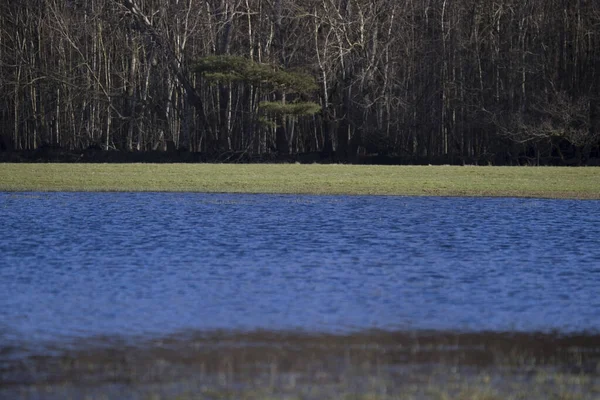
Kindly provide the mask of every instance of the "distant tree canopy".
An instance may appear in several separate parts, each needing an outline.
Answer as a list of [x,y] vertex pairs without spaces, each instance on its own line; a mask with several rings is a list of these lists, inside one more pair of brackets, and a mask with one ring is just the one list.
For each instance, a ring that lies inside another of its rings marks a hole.
[[270,90],[278,90],[288,93],[296,93],[307,94],[319,89],[313,76],[305,73],[286,70],[269,64],[261,64],[244,57],[227,55],[229,56],[210,56],[202,58],[197,64],[195,71],[199,73],[207,80],[211,82],[240,82],[249,84],[253,86]]
[[367,154],[408,162],[553,163],[578,164],[600,159],[600,2],[593,0],[467,0],[445,1],[351,0],[209,0],[202,2],[171,0],[89,0],[85,1],[25,0],[0,3],[0,151],[31,150],[46,146],[75,150],[91,147],[124,151],[166,150],[168,146],[213,154],[240,153],[262,156],[316,152],[330,155],[339,161],[352,161]]
[[[233,84],[249,86],[253,92],[259,93],[257,107],[249,107],[258,119],[246,119],[251,126],[247,129],[271,128],[275,129],[276,137],[277,151],[284,153],[290,152],[290,136],[285,134],[284,117],[293,117],[310,116],[320,111],[320,107],[317,103],[300,100],[300,97],[309,95],[318,89],[315,79],[311,75],[300,72],[287,70],[270,64],[258,63],[244,57],[224,55],[203,57],[196,65],[195,72],[199,73],[208,84],[215,85],[229,85],[229,91],[221,89],[220,96],[230,98]],[[221,114],[225,114],[226,126],[231,126],[232,118],[229,99],[225,102],[221,101]],[[259,117],[258,111],[274,117],[279,122],[263,117]],[[292,102],[286,102],[286,98],[289,94],[296,97]],[[271,96],[277,97],[279,101],[268,101]],[[226,147],[231,148],[230,139],[227,138]],[[227,131],[226,127],[223,131]]]

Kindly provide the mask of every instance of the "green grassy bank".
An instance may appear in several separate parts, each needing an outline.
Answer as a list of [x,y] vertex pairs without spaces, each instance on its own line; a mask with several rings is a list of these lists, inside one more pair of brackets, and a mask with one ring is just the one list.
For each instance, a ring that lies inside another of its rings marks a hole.
[[524,167],[402,166],[320,165],[278,164],[0,164],[0,191],[171,191],[194,192],[263,193],[318,194],[397,195],[469,196],[490,196],[600,199],[600,168]]

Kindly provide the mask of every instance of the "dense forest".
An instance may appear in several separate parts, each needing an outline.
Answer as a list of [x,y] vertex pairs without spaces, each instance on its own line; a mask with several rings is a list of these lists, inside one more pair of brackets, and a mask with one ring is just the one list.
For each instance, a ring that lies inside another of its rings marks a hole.
[[217,159],[242,160],[292,159],[302,154],[340,162],[358,162],[368,156],[383,162],[530,164],[597,164],[600,159],[600,2],[596,0],[23,0],[0,1],[0,151],[15,153],[51,148],[67,151],[201,153]]

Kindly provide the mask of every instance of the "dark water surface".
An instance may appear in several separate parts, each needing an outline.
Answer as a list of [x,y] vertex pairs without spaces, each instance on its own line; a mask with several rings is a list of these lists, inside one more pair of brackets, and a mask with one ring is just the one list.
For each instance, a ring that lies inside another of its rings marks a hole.
[[3,343],[56,341],[102,335],[125,337],[168,335],[184,331],[239,330],[301,330],[307,332],[351,332],[374,328],[386,330],[505,331],[600,332],[600,201],[464,198],[438,198],[140,193],[0,193],[0,339]]

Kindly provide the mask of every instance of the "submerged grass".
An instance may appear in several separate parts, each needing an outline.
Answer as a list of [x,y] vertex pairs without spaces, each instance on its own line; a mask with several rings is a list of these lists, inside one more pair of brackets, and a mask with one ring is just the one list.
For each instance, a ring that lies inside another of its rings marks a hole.
[[268,164],[0,164],[0,191],[155,191],[188,192],[312,194],[451,196],[478,196],[556,198],[600,199],[600,168],[529,167],[392,166]]
[[205,400],[596,400],[600,399],[600,378],[596,375],[587,375],[556,372],[542,368],[526,371],[504,371],[500,368],[479,371],[447,366],[431,371],[384,372],[371,371],[360,374],[345,371],[339,374],[315,373],[308,378],[302,377],[302,373],[289,374],[274,372],[275,376],[264,376],[243,382],[237,381],[226,372],[208,380],[200,368],[196,369],[195,377],[188,371],[183,378],[173,379],[167,371],[167,378],[160,378],[152,382],[120,379],[117,375],[113,381],[95,382],[69,381],[15,386],[4,388],[0,384],[0,397],[15,399],[100,399]]
[[6,394],[15,395],[14,399],[91,399],[111,400],[116,399],[165,400],[597,400],[600,395],[597,383],[587,383],[565,386],[558,384],[522,383],[510,384],[511,379],[520,378],[503,376],[504,383],[500,386],[488,382],[486,376],[478,376],[472,379],[463,379],[457,378],[445,384],[427,383],[419,385],[415,384],[391,387],[387,381],[372,377],[372,386],[363,392],[353,392],[352,386],[346,386],[342,384],[320,385],[313,385],[283,389],[271,388],[252,388],[240,389],[229,387],[202,387],[189,382],[181,382],[171,385],[150,385],[146,386],[126,385],[108,385],[81,387],[66,384],[50,386],[41,386]]
[[149,343],[131,344],[112,344],[87,346],[53,355],[39,355],[20,359],[13,357],[0,364],[0,399],[80,399],[235,400],[549,400],[594,400],[600,398],[600,356],[597,335],[564,337],[551,334],[477,333],[473,334],[397,332],[369,332],[347,335],[311,335],[260,331],[252,333],[230,334],[225,332],[158,339]]

